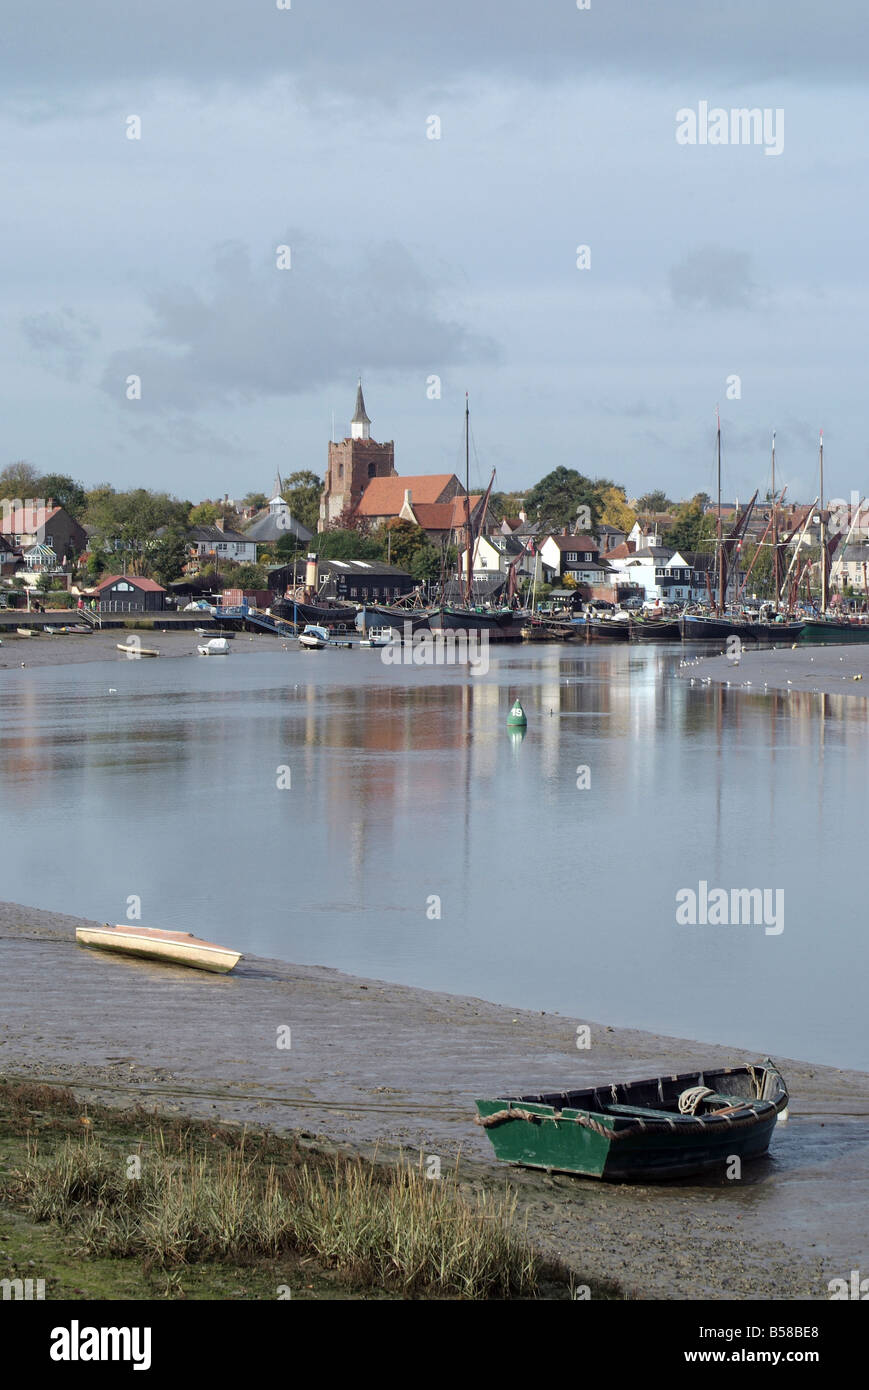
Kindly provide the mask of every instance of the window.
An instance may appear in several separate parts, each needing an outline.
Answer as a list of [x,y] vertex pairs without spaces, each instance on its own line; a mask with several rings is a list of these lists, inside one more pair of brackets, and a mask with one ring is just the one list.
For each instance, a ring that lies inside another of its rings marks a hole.
[[[569,563],[573,562],[577,562],[578,558],[578,552],[571,552],[566,554],[566,561]],[[585,556],[582,558],[586,558]]]
[[370,462],[368,466],[368,479],[374,478],[376,470],[376,466],[374,462]]

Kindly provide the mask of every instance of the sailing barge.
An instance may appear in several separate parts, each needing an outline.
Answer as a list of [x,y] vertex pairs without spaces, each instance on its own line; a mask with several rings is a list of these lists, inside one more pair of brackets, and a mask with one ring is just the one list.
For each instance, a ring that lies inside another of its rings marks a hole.
[[784,1079],[768,1058],[763,1063],[719,1069],[694,1071],[658,1078],[573,1091],[477,1101],[477,1123],[485,1128],[500,1161],[615,1181],[638,1181],[682,1177],[721,1168],[734,1156],[746,1161],[766,1154],[775,1125],[789,1098]]

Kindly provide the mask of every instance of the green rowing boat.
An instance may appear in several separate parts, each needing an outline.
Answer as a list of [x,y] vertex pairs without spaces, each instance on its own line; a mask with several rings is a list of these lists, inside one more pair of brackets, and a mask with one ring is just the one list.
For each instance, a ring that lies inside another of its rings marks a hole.
[[610,1084],[576,1091],[477,1101],[476,1122],[486,1129],[498,1159],[509,1163],[618,1181],[676,1178],[725,1167],[732,1159],[749,1160],[765,1155],[778,1118],[786,1110],[789,1095],[783,1078],[768,1058],[763,1063],[684,1073],[642,1081]]

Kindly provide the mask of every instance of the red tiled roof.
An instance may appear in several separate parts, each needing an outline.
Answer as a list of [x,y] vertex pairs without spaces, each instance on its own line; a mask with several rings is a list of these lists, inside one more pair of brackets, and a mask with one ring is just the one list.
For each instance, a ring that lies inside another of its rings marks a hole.
[[[412,510],[422,528],[426,530],[447,531],[464,525],[466,521],[466,507],[464,495],[443,503],[416,503],[411,499]],[[471,515],[482,500],[482,495],[478,494],[469,497]]]
[[624,542],[617,546],[606,552],[606,560],[627,558],[634,553],[636,548],[633,542]]
[[164,588],[152,579],[130,575],[113,575],[105,578],[95,587],[94,592],[100,593],[106,588],[120,580],[124,580],[140,590],[151,592],[167,592]]
[[405,490],[411,492],[411,505],[415,507],[416,503],[437,504],[442,494],[454,480],[454,474],[439,475],[397,476],[374,478],[369,481],[356,509],[357,514],[364,516],[397,516],[403,506]]

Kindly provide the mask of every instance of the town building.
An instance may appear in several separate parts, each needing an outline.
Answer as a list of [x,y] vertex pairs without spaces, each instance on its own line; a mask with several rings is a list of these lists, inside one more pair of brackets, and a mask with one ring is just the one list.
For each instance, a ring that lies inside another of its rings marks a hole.
[[302,546],[312,538],[313,533],[293,516],[291,506],[282,495],[283,486],[279,472],[275,478],[274,494],[266,507],[256,514],[244,530],[244,538],[248,543],[268,545],[273,545],[290,534]]
[[369,483],[374,479],[391,478],[395,475],[393,442],[379,443],[371,438],[370,430],[371,422],[366,411],[360,379],[357,391],[355,412],[351,421],[350,435],[341,440],[329,442],[327,467],[320,507],[319,532],[336,524],[342,516],[355,512]]
[[[28,567],[32,569],[68,568],[87,546],[87,535],[84,528],[62,507],[56,506],[51,498],[44,503],[20,503],[16,500],[4,503],[0,511],[5,535],[14,548],[21,551],[26,563],[27,553],[35,547],[47,547],[46,551],[39,553]],[[41,564],[43,560],[50,561],[47,550],[53,552],[53,563]]]
[[226,527],[221,520],[217,520],[214,525],[193,527],[188,533],[187,538],[190,546],[192,559],[200,566],[214,565],[219,568],[221,562],[229,560],[238,563],[256,563],[257,547],[256,541],[246,534],[242,534]]
[[92,591],[97,601],[98,610],[102,613],[130,613],[163,611],[165,607],[166,590],[152,579],[129,575],[125,576],[116,575],[105,577]]

